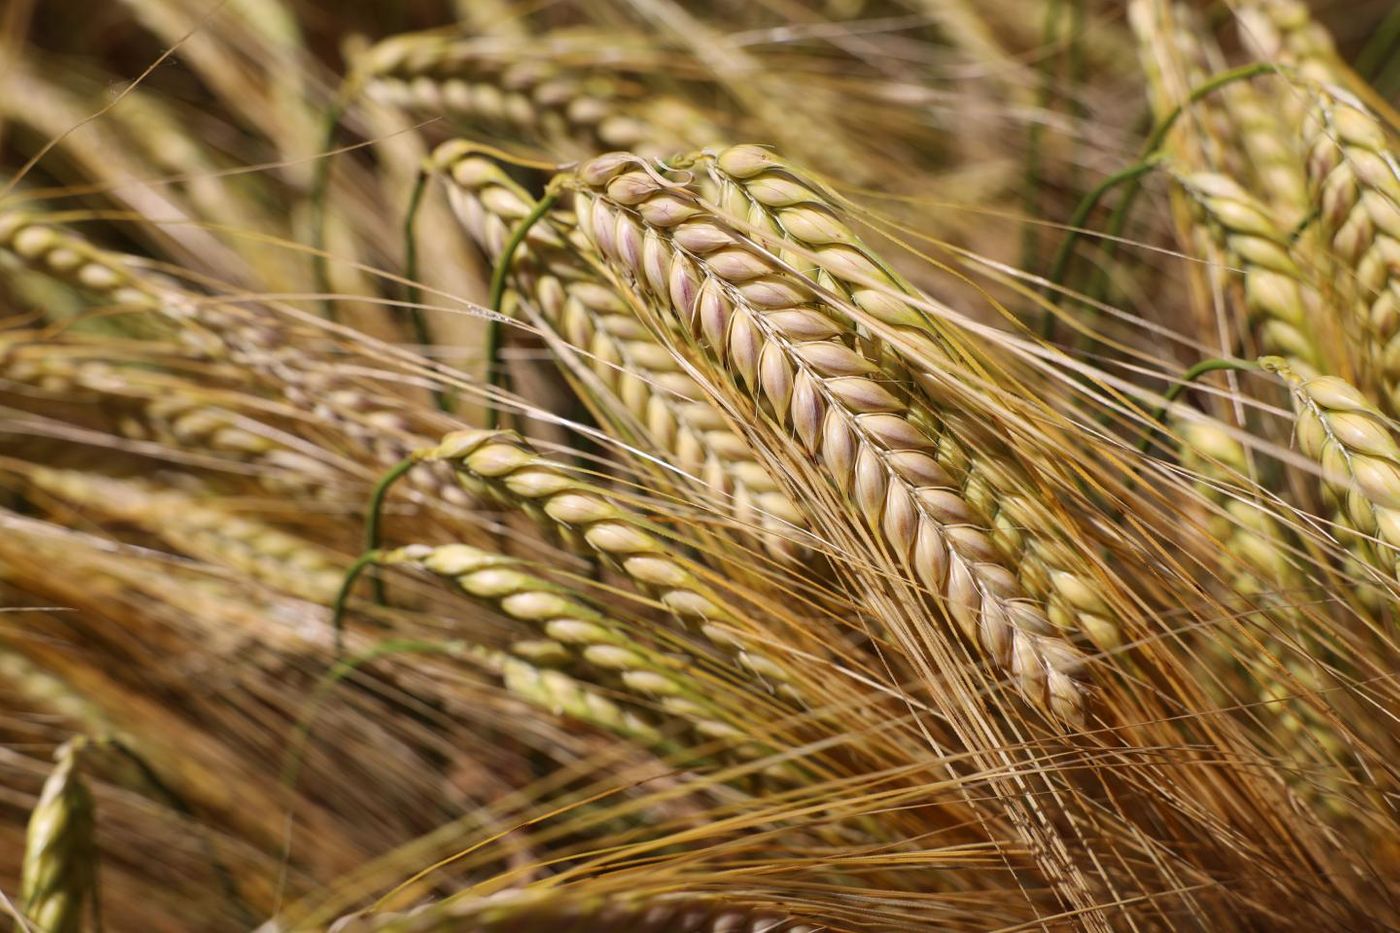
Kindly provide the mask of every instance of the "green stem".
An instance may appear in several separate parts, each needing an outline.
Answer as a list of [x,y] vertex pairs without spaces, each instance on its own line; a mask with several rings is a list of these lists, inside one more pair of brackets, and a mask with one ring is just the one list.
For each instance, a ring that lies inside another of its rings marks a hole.
[[1164,402],[1154,413],[1147,429],[1138,445],[1139,452],[1146,454],[1149,450],[1160,426],[1164,424],[1169,409],[1179,396],[1199,377],[1211,372],[1227,370],[1242,372],[1251,372],[1258,371],[1260,367],[1256,362],[1230,359],[1210,359],[1199,362],[1186,371],[1179,381],[1170,386],[1164,394]]
[[[372,552],[379,548],[381,541],[382,515],[384,502],[390,488],[419,461],[415,455],[411,455],[391,468],[376,482],[367,505],[365,532],[365,552]],[[386,605],[386,597],[382,579],[376,574],[372,574],[371,578],[375,601],[380,605]]]
[[[500,395],[508,390],[508,372],[499,359],[503,338],[503,323],[501,315],[509,270],[514,254],[523,242],[534,224],[552,207],[559,197],[559,189],[552,181],[544,194],[513,231],[496,262],[490,283],[489,306],[495,314],[489,321],[485,340],[486,376],[488,384]],[[500,413],[494,397],[488,396],[485,416],[486,428],[494,430],[499,426]]]
[[[1138,162],[1101,183],[1081,200],[1070,222],[1066,237],[1057,252],[1048,277],[1052,295],[1055,288],[1061,285],[1075,246],[1084,230],[1087,219],[1104,195],[1118,185],[1125,183],[1129,185],[1105,235],[1107,259],[1111,260],[1126,225],[1130,210],[1140,187],[1140,177],[1157,165],[1161,157],[1160,150],[1168,134],[1188,106],[1229,84],[1266,74],[1281,73],[1280,65],[1268,62],[1257,62],[1219,73],[1192,90],[1186,100],[1176,106],[1157,124],[1143,145]],[[1053,334],[1054,317],[1049,315],[1044,329],[1048,340]]]
[[[1055,255],[1051,270],[1047,277],[1052,286],[1060,285],[1072,257],[1074,248],[1088,218],[1103,197],[1119,185],[1133,181],[1142,175],[1156,168],[1159,160],[1153,157],[1129,167],[1104,180],[1081,199],[1068,223],[1068,233]],[[1053,314],[1047,314],[1043,334],[1047,340],[1052,337],[1055,318]]]
[[[1038,120],[1031,120],[1028,131],[1025,176],[1024,201],[1028,217],[1039,217],[1038,200],[1041,188],[1041,149],[1044,133],[1044,124]],[[1022,267],[1029,269],[1039,264],[1039,232],[1034,224],[1028,223],[1022,227]],[[1040,79],[1036,93],[1036,107],[1047,112],[1050,108],[1052,79],[1050,58],[1046,57],[1040,62]],[[1046,6],[1042,25],[1041,48],[1049,49],[1054,42],[1059,10],[1059,0],[1051,0]]]
[[[424,315],[421,301],[422,295],[417,279],[418,271],[418,254],[415,230],[418,213],[421,207],[430,175],[426,167],[419,167],[412,189],[403,227],[404,249],[405,306],[408,312],[416,343],[422,348],[433,346],[433,340]],[[433,388],[432,393],[437,409],[450,413],[451,406],[445,393],[440,388]]]
[[1386,17],[1373,34],[1355,60],[1354,70],[1373,84],[1378,84],[1378,72],[1388,63],[1393,64],[1392,48],[1400,38],[1400,6],[1396,6]]
[[326,203],[330,181],[332,154],[336,133],[353,93],[348,78],[341,88],[327,113],[322,136],[322,155],[316,162],[310,199],[311,221],[310,237],[312,249],[313,278],[317,292],[322,295],[321,304],[323,315],[334,323],[339,319],[330,296],[329,258],[326,249]]
[[377,562],[382,556],[381,552],[373,550],[361,555],[350,567],[332,604],[332,623],[334,631],[334,645],[335,655],[338,659],[343,653],[343,634],[344,628],[343,619],[348,597],[361,573],[369,566]]

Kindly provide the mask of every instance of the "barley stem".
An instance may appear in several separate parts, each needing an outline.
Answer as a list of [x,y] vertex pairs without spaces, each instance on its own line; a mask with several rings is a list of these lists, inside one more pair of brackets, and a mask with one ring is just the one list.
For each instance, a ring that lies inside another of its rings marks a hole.
[[341,586],[332,603],[332,625],[334,633],[334,654],[337,659],[343,655],[343,640],[344,618],[348,598],[356,581],[366,568],[377,563],[382,556],[382,552],[375,550],[362,554],[348,569]]
[[354,94],[352,80],[347,77],[327,111],[323,125],[321,154],[317,160],[309,197],[313,277],[316,290],[322,295],[321,304],[323,315],[332,322],[338,322],[338,314],[330,296],[331,288],[326,236],[326,216],[336,132]]
[[[1089,215],[1108,191],[1121,184],[1129,184],[1104,236],[1109,260],[1122,234],[1128,214],[1140,188],[1140,177],[1160,164],[1161,149],[1167,134],[1188,106],[1229,84],[1270,73],[1280,73],[1284,70],[1274,63],[1257,62],[1220,73],[1193,89],[1185,101],[1177,105],[1157,123],[1141,149],[1139,162],[1103,181],[1081,199],[1069,223],[1066,238],[1061,244],[1047,277],[1052,286],[1061,286],[1075,245],[1082,234]],[[1048,339],[1053,335],[1053,314],[1047,319]]]
[[1191,367],[1163,393],[1163,403],[1154,411],[1148,426],[1138,444],[1139,453],[1147,454],[1157,433],[1166,422],[1168,412],[1177,399],[1196,379],[1211,372],[1222,371],[1254,372],[1260,370],[1257,362],[1221,358],[1201,361]]
[[[416,342],[425,350],[433,345],[433,341],[421,303],[421,289],[418,282],[418,252],[415,231],[417,217],[429,179],[429,173],[426,167],[420,167],[415,176],[403,227],[404,253],[404,306],[407,310]],[[450,412],[452,407],[444,390],[436,387],[431,392],[438,410]]]
[[[391,487],[415,465],[420,461],[416,455],[410,455],[385,472],[375,483],[367,504],[364,541],[366,553],[374,552],[379,548],[382,534],[382,516],[385,500]],[[371,572],[371,582],[376,603],[382,606],[386,604],[386,595],[383,581],[377,573]]]
[[[508,276],[513,257],[533,226],[547,213],[559,197],[559,187],[553,182],[526,217],[521,220],[507,241],[493,269],[489,292],[489,306],[496,314],[488,323],[485,345],[487,383],[494,388],[505,392],[509,383],[509,372],[499,358],[503,340],[504,326],[502,310]],[[499,406],[495,398],[488,396],[486,403],[485,423],[488,429],[497,429],[500,421]]]

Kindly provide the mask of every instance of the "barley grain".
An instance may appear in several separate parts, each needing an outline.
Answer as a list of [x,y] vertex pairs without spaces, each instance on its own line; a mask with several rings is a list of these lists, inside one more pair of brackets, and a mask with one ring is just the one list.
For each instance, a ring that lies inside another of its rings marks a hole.
[[823,927],[794,920],[780,912],[737,905],[718,898],[686,894],[644,895],[586,895],[558,887],[505,891],[485,897],[458,896],[405,914],[375,914],[343,918],[333,928],[336,933],[445,933],[470,927],[483,933],[552,929],[585,930],[625,930],[639,933],[815,933]]
[[[1085,710],[1081,658],[1023,591],[992,539],[990,527],[955,489],[957,484],[933,455],[939,444],[907,415],[908,405],[879,379],[880,367],[840,336],[848,330],[822,310],[810,285],[787,275],[718,217],[708,216],[693,193],[643,168],[635,156],[615,153],[584,164],[576,174],[583,189],[576,198],[580,227],[608,261],[671,311],[679,327],[727,366],[736,386],[771,406],[773,415],[826,469],[832,481],[963,632],[996,665],[1011,672],[1027,701],[1063,719],[1078,720]],[[747,146],[716,158],[726,175],[743,178],[763,193],[763,206],[785,212],[788,226],[801,225],[806,241],[822,245],[863,280],[873,265],[877,282],[885,273],[848,240],[826,211],[810,209],[811,191],[779,173],[757,178],[775,165],[767,153]],[[852,299],[879,319],[912,328],[914,311],[881,291],[858,284]],[[731,204],[728,211],[753,218],[746,205]],[[941,360],[946,357],[933,338],[924,339]]]
[[1400,164],[1388,133],[1376,117],[1362,103],[1320,90],[1304,134],[1309,143],[1307,173],[1322,232],[1338,270],[1336,287],[1341,301],[1353,309],[1354,328],[1363,335],[1367,367],[1374,380],[1379,397],[1392,413],[1400,413]]
[[764,656],[745,642],[763,632],[750,616],[698,576],[699,569],[676,553],[677,549],[649,530],[642,518],[573,474],[571,470],[540,455],[512,431],[466,430],[447,435],[438,446],[417,452],[418,460],[449,462],[470,491],[500,499],[517,507],[572,546],[591,551],[613,563],[625,575],[680,617],[696,621],[705,638],[733,653],[754,673],[777,684],[778,691],[791,697],[793,677],[783,666]]
[[1324,376],[1308,378],[1292,369],[1284,359],[1271,357],[1260,359],[1261,365],[1282,377],[1292,394],[1296,417],[1295,435],[1301,451],[1321,466],[1323,487],[1329,494],[1342,521],[1366,538],[1359,550],[1373,565],[1393,580],[1397,572],[1397,549],[1400,545],[1400,450],[1385,418],[1356,388],[1336,377]]
[[96,903],[96,853],[94,808],[91,794],[82,776],[81,759],[86,740],[80,736],[69,740],[55,752],[56,766],[46,781],[29,821],[22,870],[19,905],[25,917],[45,933],[80,933],[84,925],[84,916]]
[[[513,261],[513,284],[566,340],[588,354],[585,361],[621,409],[626,411],[679,470],[702,481],[700,492],[731,515],[738,529],[765,528],[761,541],[774,556],[791,561],[803,555],[791,538],[806,522],[800,511],[753,455],[750,447],[664,345],[659,344],[618,295],[571,250],[571,240],[577,236],[567,218],[556,213],[534,227]],[[528,196],[495,163],[448,143],[434,157],[450,172],[452,201],[470,234],[493,261],[498,261],[509,231],[533,208]]]
[[[461,544],[436,546],[414,545],[387,552],[380,561],[387,565],[410,565],[452,580],[463,593],[490,606],[513,619],[527,623],[556,644],[576,651],[581,659],[615,675],[625,689],[654,701],[662,711],[689,725],[691,731],[702,740],[743,741],[743,733],[735,724],[735,718],[707,698],[705,688],[685,673],[695,664],[694,659],[660,652],[641,643],[635,630],[611,617],[565,587],[525,573],[519,561]],[[768,753],[762,747],[750,747],[750,754]]]

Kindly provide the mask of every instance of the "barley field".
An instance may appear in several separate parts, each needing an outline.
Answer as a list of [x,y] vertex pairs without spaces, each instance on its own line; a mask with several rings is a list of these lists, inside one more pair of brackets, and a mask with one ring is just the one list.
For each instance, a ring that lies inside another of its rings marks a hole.
[[9,0],[0,6],[0,925],[25,933],[155,932],[859,933],[863,931],[1363,931],[1400,929],[1400,5],[1376,0]]

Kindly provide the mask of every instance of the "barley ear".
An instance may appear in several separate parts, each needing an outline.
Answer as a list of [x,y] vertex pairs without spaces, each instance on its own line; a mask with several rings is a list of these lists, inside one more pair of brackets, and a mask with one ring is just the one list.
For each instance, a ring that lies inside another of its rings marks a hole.
[[1328,376],[1305,378],[1292,369],[1287,361],[1274,356],[1260,359],[1261,367],[1282,377],[1294,398],[1297,442],[1302,452],[1321,466],[1323,490],[1334,501],[1340,521],[1365,537],[1354,545],[1360,556],[1394,581],[1398,570],[1397,551],[1400,546],[1400,448],[1384,416],[1354,387],[1340,378]]
[[57,765],[46,781],[28,824],[20,893],[20,908],[29,921],[45,933],[79,933],[83,926],[84,911],[90,904],[96,908],[96,867],[95,820],[93,798],[81,774],[81,756],[87,742],[86,737],[78,736],[61,745],[55,754]]
[[[939,441],[909,414],[909,403],[886,386],[899,390],[805,278],[791,275],[739,233],[727,216],[710,211],[690,186],[660,177],[634,155],[616,152],[584,163],[577,171],[579,225],[611,267],[647,294],[668,319],[664,325],[712,359],[736,391],[765,407],[850,504],[850,513],[872,530],[944,617],[955,625],[981,655],[1008,674],[1028,703],[1067,723],[1083,722],[1088,695],[1082,654],[1058,634],[1041,607],[1027,597],[978,509],[969,503],[947,468],[935,458]],[[772,163],[763,151],[742,146],[723,155],[729,174],[756,175],[735,162]],[[881,312],[894,321],[908,321],[914,310],[892,301]],[[932,361],[946,358],[933,338],[925,339]],[[871,289],[871,305],[882,294]]]
[[468,929],[482,933],[553,933],[564,929],[575,933],[611,933],[615,931],[684,931],[688,933],[816,933],[821,927],[799,921],[772,910],[747,906],[708,896],[687,894],[582,894],[568,889],[540,887],[505,891],[489,896],[456,896],[408,913],[392,913],[344,918],[334,926],[335,933],[442,933]]

